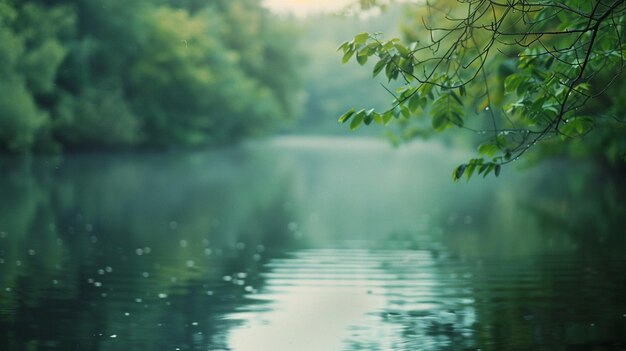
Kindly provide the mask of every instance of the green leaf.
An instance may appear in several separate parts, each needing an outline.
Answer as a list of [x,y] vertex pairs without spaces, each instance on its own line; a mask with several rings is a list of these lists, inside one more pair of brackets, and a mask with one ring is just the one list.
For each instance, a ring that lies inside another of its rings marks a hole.
[[418,89],[420,91],[422,96],[427,96],[431,98],[432,100],[433,96],[432,92],[434,85],[425,83],[421,85],[420,86]]
[[573,88],[578,92],[586,92],[590,91],[590,84],[588,83],[582,83],[577,85]]
[[364,118],[364,122],[366,125],[370,125],[373,120],[374,109],[373,108],[367,111],[366,112]]
[[363,121],[365,115],[365,111],[363,110],[359,110],[354,116],[350,124],[350,130],[354,130],[360,126],[360,125]]
[[454,98],[459,105],[459,106],[463,106],[463,102],[462,101],[459,97],[454,91],[451,91],[447,93],[453,98]]
[[382,117],[380,113],[374,112],[373,115],[373,119],[376,124],[382,124],[384,123]]
[[362,48],[358,51],[358,56],[366,56],[368,57],[375,53],[375,50],[372,49],[368,46],[366,46]]
[[560,129],[561,133],[566,137],[579,137],[584,135],[588,133],[594,126],[594,122],[592,118],[587,116],[576,116],[567,120],[564,125]]
[[367,62],[368,58],[368,56],[366,55],[362,55],[358,54],[356,58],[358,63],[362,66],[363,65]]
[[488,156],[493,157],[499,150],[498,146],[496,144],[489,142],[479,145],[478,150],[479,154]]
[[397,94],[401,94],[401,98],[403,98],[405,93],[410,90],[412,90],[410,86],[406,85],[403,85],[395,89],[395,91]]
[[342,43],[337,49],[337,51],[344,50],[345,52],[345,48],[349,45],[350,42],[348,41],[346,41]]
[[467,166],[466,164],[460,164],[462,165],[457,166],[452,173],[452,179],[455,181],[459,180],[463,175]]
[[393,56],[390,60],[390,61],[387,65],[385,71],[387,77],[390,81],[397,78],[399,73],[399,69],[398,66],[400,58],[397,56]]
[[489,167],[489,165],[492,163],[488,163],[480,165],[478,172],[478,174],[481,174],[486,171]]
[[484,165],[483,161],[484,162],[483,158],[477,158],[475,159],[471,159],[469,163],[468,163],[464,173],[466,177],[466,178],[468,182],[478,168],[479,172],[478,170],[479,175],[481,172],[481,168],[482,170]]
[[449,90],[448,90],[437,98],[434,102],[430,112],[432,119],[433,128],[437,131],[441,131],[447,127],[451,123],[460,127],[464,125],[463,116],[464,112],[462,107],[457,100],[452,95]]
[[398,118],[399,118],[401,114],[401,110],[399,106],[395,106],[397,107],[393,108],[392,113],[393,117]]
[[521,84],[524,78],[521,75],[517,74],[511,74],[505,79],[504,84],[504,88],[506,93],[510,93],[516,91],[517,87]]
[[399,43],[394,43],[394,46],[400,55],[406,57],[410,55],[410,51],[403,45]]
[[421,104],[421,99],[418,93],[413,93],[409,100],[409,108],[412,113],[414,113],[420,108]]
[[409,108],[403,105],[401,105],[400,108],[401,115],[406,118],[409,118],[411,113],[410,112]]
[[380,43],[376,41],[373,41],[368,44],[367,45],[368,48],[372,50],[372,52],[375,52],[381,45]]
[[538,85],[532,83],[530,78],[526,77],[525,78],[521,80],[519,84],[515,90],[517,95],[519,96],[523,96],[524,94],[536,89]]
[[466,180],[469,181],[476,169],[477,165],[477,163],[472,160],[474,162],[470,162],[465,171]]
[[342,63],[344,64],[348,62],[353,55],[354,53],[354,49],[351,47],[345,52],[342,58]]
[[440,131],[444,129],[447,125],[447,119],[445,115],[441,114],[437,114],[432,117],[432,126],[436,131]]
[[419,102],[422,109],[426,108],[428,104],[428,99],[425,97],[421,97],[423,98],[420,98]]
[[339,124],[340,123],[344,123],[345,122],[353,116],[355,112],[355,108],[351,108],[338,119]]
[[483,172],[483,178],[485,178],[489,173],[493,171],[496,166],[496,164],[492,162],[485,164],[486,168]]
[[389,122],[393,117],[393,112],[390,110],[388,110],[383,113],[382,118],[384,124],[387,125]]
[[536,113],[541,113],[539,112],[543,111],[543,106],[546,101],[548,98],[547,96],[543,96],[538,98],[530,105],[529,112],[529,113],[533,114]]
[[555,117],[557,117],[560,111],[560,105],[559,105],[555,103],[551,103],[551,104],[544,105],[542,110],[543,114],[542,113],[541,117],[547,117],[548,121],[552,121]]
[[369,37],[369,34],[365,32],[364,32],[357,34],[354,38],[354,44],[362,44],[366,42]]
[[412,75],[414,71],[414,67],[411,59],[404,59],[400,61],[400,66],[404,72],[408,74],[408,75]]
[[388,60],[384,59],[379,60],[374,67],[373,72],[373,77],[376,77],[382,70],[388,62]]
[[498,177],[499,177],[501,170],[501,166],[500,164],[496,164],[495,167],[495,176]]

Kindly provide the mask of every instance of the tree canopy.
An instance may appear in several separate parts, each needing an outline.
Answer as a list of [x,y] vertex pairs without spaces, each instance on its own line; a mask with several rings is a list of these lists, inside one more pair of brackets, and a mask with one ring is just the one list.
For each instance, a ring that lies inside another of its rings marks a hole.
[[626,105],[620,95],[626,86],[619,78],[625,63],[624,37],[626,0],[431,0],[414,8],[404,29],[404,39],[383,39],[383,33],[361,33],[340,45],[344,63],[353,58],[361,65],[374,59],[373,76],[384,73],[388,80],[402,84],[395,90],[387,89],[393,100],[391,106],[382,112],[371,109],[350,109],[338,119],[352,129],[373,123],[397,126],[403,138],[408,139],[454,128],[469,130],[484,140],[477,147],[478,156],[457,167],[451,174],[454,180],[478,174],[500,174],[501,168],[538,148],[542,155],[557,154],[600,156],[606,164],[623,163],[626,155]]
[[299,53],[284,48],[294,47],[296,36],[289,22],[274,18],[255,0],[228,1],[166,0],[26,0],[0,0],[0,144],[0,151],[11,152],[47,151],[54,149],[191,146],[228,143],[263,132],[284,124],[292,118],[297,100]]

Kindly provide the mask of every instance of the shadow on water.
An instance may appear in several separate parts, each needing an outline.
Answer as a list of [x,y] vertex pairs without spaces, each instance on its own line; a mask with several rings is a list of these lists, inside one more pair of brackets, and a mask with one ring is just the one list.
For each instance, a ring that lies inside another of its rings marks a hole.
[[467,155],[433,144],[419,143],[393,151],[381,142],[324,138],[282,138],[236,148],[206,152],[130,155],[77,155],[59,159],[1,160],[0,191],[0,350],[299,350],[622,349],[626,348],[626,279],[623,274],[626,260],[623,230],[626,219],[624,181],[607,178],[589,165],[550,164],[519,175],[511,174],[500,179],[454,184],[448,179],[449,170]]

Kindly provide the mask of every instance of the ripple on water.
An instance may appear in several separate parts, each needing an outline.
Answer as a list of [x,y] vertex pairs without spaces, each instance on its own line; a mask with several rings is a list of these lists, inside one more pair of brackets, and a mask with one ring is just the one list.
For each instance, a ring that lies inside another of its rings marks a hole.
[[[226,317],[241,322],[228,333],[228,343],[234,351],[260,350],[431,350],[477,348],[480,342],[487,346],[505,342],[511,347],[527,347],[531,345],[559,345],[566,336],[573,344],[594,338],[590,325],[597,326],[596,319],[610,320],[620,317],[614,310],[615,303],[602,303],[603,299],[610,301],[619,301],[619,289],[614,289],[615,280],[605,280],[585,269],[577,257],[569,256],[554,256],[536,257],[532,260],[496,258],[474,260],[436,254],[427,250],[310,249],[293,252],[285,257],[269,261],[261,274],[263,289],[247,297],[251,301]],[[500,340],[502,331],[517,334]],[[582,296],[587,299],[584,304],[571,304]],[[580,330],[579,334],[573,335],[572,330]],[[617,320],[613,325],[625,325]]]
[[267,264],[268,270],[264,275],[265,287],[251,298],[263,303],[261,308],[249,307],[232,314],[229,318],[245,320],[241,326],[231,331],[230,344],[233,350],[293,350],[378,349],[382,350],[447,345],[466,334],[474,321],[474,313],[471,306],[471,290],[468,284],[448,284],[444,278],[447,274],[440,263],[429,251],[394,250],[324,249],[313,249],[294,252],[287,257],[273,260]]

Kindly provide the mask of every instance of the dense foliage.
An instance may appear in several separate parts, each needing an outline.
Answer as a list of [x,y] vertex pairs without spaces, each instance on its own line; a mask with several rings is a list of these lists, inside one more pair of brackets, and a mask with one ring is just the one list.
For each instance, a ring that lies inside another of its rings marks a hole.
[[391,107],[381,113],[373,109],[350,110],[340,117],[340,122],[349,122],[351,130],[362,124],[397,124],[406,139],[456,127],[472,131],[485,139],[478,147],[479,156],[453,170],[453,180],[478,174],[500,173],[501,167],[525,155],[532,149],[540,149],[539,155],[554,154],[574,156],[591,156],[606,164],[622,167],[626,151],[626,125],[623,117],[626,111],[621,95],[624,85],[619,78],[625,64],[624,35],[626,16],[626,1],[622,0],[510,0],[504,1],[482,0],[436,0],[417,7],[405,29],[405,43],[399,39],[384,40],[380,33],[361,33],[340,46],[344,63],[354,57],[362,66],[371,58],[375,59],[374,76],[384,72],[388,80],[402,83],[401,87],[389,93],[394,97]]
[[229,1],[165,0],[27,0],[0,0],[0,150],[11,152],[46,151],[59,148],[164,147],[174,145],[190,146],[231,142],[263,132],[289,119],[293,114],[298,84],[297,66],[299,57],[295,50],[284,50],[295,43],[294,32],[288,23],[271,18],[267,10],[261,8],[258,0]]

